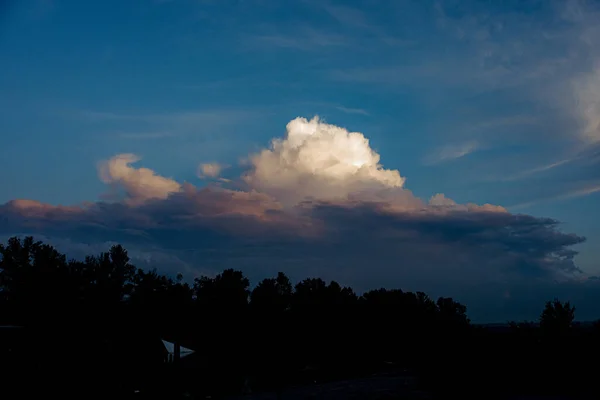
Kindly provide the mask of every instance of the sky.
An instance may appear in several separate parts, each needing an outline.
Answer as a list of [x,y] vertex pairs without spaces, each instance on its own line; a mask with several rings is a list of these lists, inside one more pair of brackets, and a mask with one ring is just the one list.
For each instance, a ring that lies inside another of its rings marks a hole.
[[191,279],[230,268],[241,269],[254,283],[281,270],[296,280],[315,275],[351,286],[358,292],[383,286],[453,297],[466,304],[472,320],[486,322],[537,318],[545,301],[557,297],[575,303],[578,319],[600,319],[600,211],[600,3],[592,1],[527,1],[289,0],[146,0],[89,2],[61,0],[4,1],[0,7],[0,238],[31,234],[73,257],[104,251],[113,243],[123,243],[138,265]]

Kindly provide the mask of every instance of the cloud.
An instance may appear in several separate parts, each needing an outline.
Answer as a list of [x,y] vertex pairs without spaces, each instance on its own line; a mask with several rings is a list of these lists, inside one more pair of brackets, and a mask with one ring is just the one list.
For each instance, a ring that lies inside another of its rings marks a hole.
[[176,136],[170,132],[158,132],[121,132],[116,134],[119,138],[128,139],[158,139]]
[[[285,16],[286,23],[282,25],[270,21],[257,32],[252,30],[243,34],[240,42],[245,46],[245,50],[279,50],[283,49],[311,53],[317,52],[326,53],[328,58],[337,52],[347,62],[346,52],[350,49],[354,53],[381,53],[381,44],[387,49],[405,47],[416,44],[416,40],[408,39],[404,36],[388,32],[377,24],[371,23],[368,13],[356,8],[310,0],[303,0],[299,8],[305,8],[295,15]],[[314,17],[309,25],[301,15],[305,12],[310,13]]]
[[[511,144],[519,147],[532,146],[538,154],[547,153],[547,164],[554,164],[600,139],[600,41],[600,29],[597,22],[600,17],[600,8],[594,2],[576,1],[549,1],[534,5],[501,8],[470,2],[451,4],[440,2],[433,9],[425,5],[411,7],[411,13],[423,26],[418,28],[420,47],[433,49],[425,52],[398,51],[364,63],[346,63],[322,72],[327,79],[365,85],[371,91],[375,86],[380,90],[414,93],[414,100],[434,108],[439,125],[437,142],[474,140],[489,147]],[[474,121],[488,119],[504,108],[519,115],[522,121],[482,126]],[[517,156],[530,165],[538,161],[525,152]],[[445,116],[443,109],[450,109],[449,116]],[[471,103],[468,110],[458,108]],[[385,8],[386,13],[392,14],[393,10]],[[501,173],[507,172],[504,164]],[[535,169],[534,165],[523,169]]]
[[517,210],[527,208],[542,203],[548,202],[559,201],[581,197],[600,192],[600,183],[596,182],[595,183],[589,184],[580,185],[567,191],[545,197],[539,198],[529,201],[508,207],[513,210]]
[[[577,110],[580,118],[583,122],[583,127],[581,131],[581,139],[585,142],[591,144],[597,144],[600,140],[600,54],[598,60],[599,65],[590,73],[585,75],[577,80],[574,84],[574,93],[576,98]],[[600,39],[597,43],[600,44]]]
[[349,108],[342,106],[337,106],[336,109],[338,109],[338,110],[348,114],[356,114],[363,115],[367,116],[370,115],[366,110],[358,108]]
[[278,48],[307,51],[313,51],[338,47],[344,47],[349,45],[348,41],[344,36],[334,33],[330,33],[310,27],[295,27],[294,32],[286,33],[278,33],[254,35],[249,35],[243,40],[250,49],[267,49]]
[[343,128],[325,123],[316,117],[310,120],[298,117],[287,124],[286,135],[283,139],[273,139],[270,147],[251,157],[252,170],[245,176],[245,181],[251,186],[283,200],[296,202],[306,197],[312,197],[322,199],[342,199],[354,192],[379,189],[401,188],[406,180],[395,170],[384,169],[380,163],[380,155],[370,148],[368,139],[361,133],[349,131]]
[[508,127],[523,126],[535,126],[540,124],[540,121],[535,116],[525,115],[508,115],[510,116],[505,116],[490,118],[478,123],[474,123],[470,122],[465,128],[469,131],[474,132],[480,131],[481,132],[494,130],[499,128],[504,130]]
[[133,154],[121,154],[99,164],[99,176],[102,181],[107,184],[117,184],[126,191],[126,202],[133,204],[141,203],[153,199],[165,199],[172,193],[177,192],[181,189],[181,185],[174,180],[157,175],[152,170],[145,168],[135,169],[129,165],[138,161],[141,159]]
[[347,25],[353,28],[370,28],[370,24],[368,23],[365,15],[359,10],[349,7],[337,5],[325,5],[324,8],[332,17],[342,24]]
[[593,184],[595,185],[588,186],[566,194],[567,198],[579,197],[595,193],[600,192],[600,184]]
[[217,178],[220,176],[221,172],[224,167],[220,164],[215,162],[213,163],[205,163],[200,165],[198,169],[198,176],[201,178]]
[[[18,233],[40,235],[77,253],[115,242],[121,243],[133,252],[143,265],[165,268],[164,262],[176,264],[168,271],[187,271],[187,276],[230,268],[240,268],[254,281],[284,269],[294,280],[317,275],[327,279],[342,279],[359,291],[382,286],[426,291],[434,295],[450,295],[462,300],[485,287],[497,288],[481,295],[475,309],[482,304],[495,304],[525,281],[534,292],[536,287],[547,288],[559,281],[569,285],[586,275],[575,264],[576,253],[571,247],[584,241],[583,237],[561,232],[553,219],[511,214],[505,208],[495,205],[459,204],[439,193],[425,202],[404,187],[405,180],[397,170],[385,169],[363,134],[314,119],[296,118],[288,123],[284,137],[272,141],[270,147],[250,157],[249,169],[236,184],[245,190],[208,186],[201,189],[159,175],[150,169],[132,166],[139,158],[131,154],[118,155],[100,164],[99,173],[102,181],[126,193],[125,200],[94,202],[71,206],[54,206],[31,200],[14,200],[0,206],[0,238]],[[547,298],[537,298],[540,305]]]
[[521,179],[537,173],[548,171],[553,169],[570,163],[576,159],[574,158],[563,159],[558,161],[536,167],[522,171],[517,174],[510,176],[503,177],[502,180],[509,181]]
[[578,117],[582,123],[581,131],[577,132],[583,141],[593,145],[600,140],[600,33],[600,28],[597,22],[600,17],[600,8],[595,4],[582,1],[570,1],[565,4],[562,15],[562,20],[575,28],[573,32],[577,39],[580,68],[576,71],[576,75],[570,80],[571,84],[572,96],[563,99],[565,107],[572,107],[574,115]]
[[[357,8],[347,6],[331,4],[327,2],[313,1],[308,2],[314,9],[322,9],[339,24],[342,28],[346,28],[350,34],[354,34],[352,40],[361,46],[355,46],[355,48],[372,49],[375,40],[389,47],[413,45],[418,42],[414,40],[409,40],[404,37],[391,34],[377,24],[371,22],[368,14]],[[368,40],[364,42],[360,41],[365,38]],[[358,31],[361,36],[355,36]]]
[[567,154],[568,158],[547,164],[543,164],[532,169],[526,169],[514,174],[495,178],[494,182],[506,182],[510,184],[517,182],[522,185],[521,180],[535,177],[531,185],[527,182],[528,187],[526,191],[515,185],[515,192],[511,200],[515,203],[509,209],[521,209],[541,203],[549,203],[567,200],[594,194],[600,182],[600,143],[595,145],[585,145],[581,151]]
[[[600,143],[590,143],[583,141],[577,147],[573,147],[572,150],[563,154],[565,158],[541,164],[532,168],[524,169],[511,175],[498,177],[494,180],[508,182],[521,180],[534,176],[539,180],[544,177],[551,178],[549,173],[553,173],[555,179],[559,172],[568,178],[567,187],[574,182],[583,181],[600,177],[597,166],[600,161]],[[561,187],[557,187],[558,191],[570,191],[570,188]]]
[[185,124],[192,123],[223,122],[233,118],[237,119],[250,116],[252,114],[246,111],[226,110],[208,110],[206,111],[190,111],[171,113],[149,114],[134,114],[107,112],[91,111],[81,111],[78,115],[86,120],[99,122],[104,121],[129,121],[155,123]]
[[113,132],[122,132],[122,137],[130,139],[141,138],[173,137],[191,134],[209,134],[219,130],[220,132],[241,122],[247,123],[262,115],[262,111],[255,109],[210,109],[199,111],[187,111],[154,113],[124,113],[83,110],[62,112],[58,115],[71,119],[81,120],[95,125],[104,127]]
[[[398,94],[415,102],[436,116],[420,127],[433,145],[425,153],[423,163],[427,165],[443,164],[446,179],[464,182],[467,175],[477,182],[494,180],[502,184],[489,187],[491,192],[502,196],[509,192],[518,193],[512,201],[527,205],[594,194],[586,188],[599,177],[595,151],[600,141],[600,28],[597,22],[600,18],[600,9],[596,3],[583,1],[548,1],[531,6],[490,8],[490,4],[457,3],[452,5],[441,2],[435,8],[435,18],[431,18],[431,11],[418,6],[411,6],[411,15],[420,16],[420,48],[428,48],[432,51],[413,52],[408,49],[385,53],[381,58],[369,58],[368,62],[341,63],[321,72],[326,79],[363,87],[369,92],[375,91]],[[483,148],[489,149],[487,162],[475,164],[476,159],[463,157]],[[362,21],[375,20],[376,11],[364,15]],[[447,165],[450,161],[459,159],[463,162]]]
[[481,148],[477,142],[473,141],[469,141],[461,144],[455,145],[449,145],[442,147],[438,149],[433,153],[426,157],[425,162],[427,164],[436,164],[453,160],[461,158],[474,152]]

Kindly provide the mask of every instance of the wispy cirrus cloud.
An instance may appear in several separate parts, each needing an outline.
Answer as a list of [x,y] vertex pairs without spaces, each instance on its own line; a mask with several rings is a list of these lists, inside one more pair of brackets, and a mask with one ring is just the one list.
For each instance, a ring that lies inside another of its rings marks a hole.
[[504,129],[508,127],[525,126],[535,127],[540,125],[539,116],[518,114],[514,115],[502,116],[485,119],[479,122],[469,123],[464,129],[470,132],[485,132],[498,129]]
[[99,132],[96,137],[109,138],[116,138],[129,140],[160,139],[181,139],[192,135],[215,136],[233,132],[241,124],[247,124],[251,121],[257,121],[266,114],[265,110],[257,108],[248,108],[246,109],[212,109],[196,111],[187,111],[152,113],[135,113],[104,111],[96,111],[86,110],[61,114],[62,117],[84,123],[86,128],[91,128]]
[[124,139],[140,140],[147,139],[156,139],[167,138],[171,137],[176,136],[173,132],[162,132],[119,132],[114,134],[114,136]]
[[568,198],[585,196],[590,194],[600,192],[600,183],[596,183],[596,184],[581,188],[577,190],[567,194]]
[[409,46],[417,44],[419,40],[409,39],[404,36],[390,31],[379,24],[371,20],[369,15],[361,9],[345,5],[331,3],[326,1],[322,2],[312,1],[311,3],[316,9],[320,9],[324,11],[343,27],[347,29],[350,36],[356,41],[360,41],[360,36],[366,36],[371,45],[365,49],[372,48],[372,45],[383,46],[391,48]]
[[359,108],[350,108],[342,106],[336,106],[335,108],[338,110],[348,114],[356,114],[368,116],[370,115],[369,112],[363,109]]
[[333,53],[337,50],[347,51],[350,47],[352,52],[364,52],[371,53],[379,51],[382,45],[386,48],[400,48],[415,45],[417,41],[391,32],[371,21],[369,15],[361,9],[349,6],[311,0],[300,3],[308,10],[319,17],[328,16],[335,24],[328,23],[324,24],[307,23],[305,19],[300,19],[286,26],[270,23],[263,26],[258,33],[255,29],[245,32],[241,42],[247,50],[265,50],[288,49],[296,51],[313,52],[320,51]]
[[345,47],[350,45],[351,41],[345,36],[306,26],[301,28],[296,28],[293,32],[285,33],[280,32],[276,33],[261,34],[249,35],[244,38],[243,43],[251,50],[263,49],[267,50],[275,48],[296,50],[311,51],[325,50],[337,47]]
[[482,146],[478,143],[474,141],[464,143],[444,146],[437,149],[426,157],[423,162],[427,165],[433,165],[451,161],[461,158],[482,149]]
[[249,110],[220,110],[188,111],[167,113],[145,114],[134,114],[84,110],[75,114],[77,116],[91,122],[133,121],[137,122],[156,123],[164,123],[176,125],[212,123],[222,123],[228,121],[246,119],[256,115],[258,111]]
[[[367,63],[347,63],[322,71],[324,78],[387,93],[413,93],[416,102],[429,108],[436,120],[432,124],[439,128],[431,130],[432,140],[439,147],[430,151],[423,159],[426,164],[435,164],[463,157],[478,149],[470,144],[477,143],[489,149],[512,149],[511,163],[494,158],[486,164],[486,174],[506,183],[530,180],[532,186],[537,185],[541,174],[578,172],[571,179],[593,179],[595,165],[588,160],[600,137],[600,50],[600,29],[597,22],[600,17],[600,7],[593,2],[577,1],[551,1],[541,4],[521,4],[515,12],[512,1],[502,6],[490,6],[467,1],[450,6],[442,2],[430,9],[425,5],[410,10],[425,26],[419,44],[433,50],[418,52],[399,49]],[[337,19],[340,23],[366,30],[370,15],[347,12],[342,7]],[[558,194],[570,191],[566,176],[555,184]],[[507,115],[498,118],[499,110]]]
[[[597,64],[591,72],[577,79],[574,84],[574,90],[576,98],[577,109],[579,116],[582,121],[581,138],[585,143],[592,145],[600,142],[600,50],[596,62]],[[596,41],[600,45],[600,38]],[[598,33],[600,36],[600,29]]]
[[324,10],[337,21],[353,28],[365,28],[370,29],[372,28],[372,24],[368,22],[368,18],[365,13],[358,9],[343,5],[328,4],[326,1],[320,4]]
[[525,209],[542,203],[562,201],[575,198],[581,197],[600,192],[600,182],[596,182],[589,184],[577,185],[578,187],[573,188],[565,192],[553,195],[547,197],[537,198],[533,200],[522,203],[517,204],[507,207],[512,210],[516,210]]
[[574,161],[577,158],[569,158],[561,160],[548,164],[542,165],[526,170],[520,172],[514,175],[505,176],[497,179],[499,180],[511,181],[523,179],[535,174],[548,171],[568,164]]

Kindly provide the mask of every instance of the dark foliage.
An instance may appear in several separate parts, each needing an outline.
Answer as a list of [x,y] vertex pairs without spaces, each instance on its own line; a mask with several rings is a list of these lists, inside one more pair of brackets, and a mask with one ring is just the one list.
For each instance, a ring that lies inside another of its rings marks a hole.
[[[469,395],[496,393],[591,392],[599,349],[600,328],[574,325],[574,306],[556,300],[547,303],[538,323],[511,323],[499,328],[472,326],[465,306],[449,298],[430,299],[425,293],[382,288],[358,295],[350,288],[316,278],[305,279],[294,286],[283,272],[259,282],[251,291],[248,279],[239,271],[228,269],[214,277],[198,277],[190,287],[179,275],[175,280],[152,271],[136,270],[122,246],[114,246],[106,253],[88,257],[83,261],[70,261],[52,247],[29,238],[12,238],[0,248],[0,325],[22,326],[0,330],[2,346],[0,357],[5,392],[16,389],[24,397],[33,397],[31,390],[85,398],[130,393],[137,389],[167,399],[187,391],[198,394],[226,395],[247,389],[280,391],[285,386],[368,375],[390,365],[417,376],[422,386],[433,393]],[[167,338],[197,351],[175,367],[165,363],[160,338]]]

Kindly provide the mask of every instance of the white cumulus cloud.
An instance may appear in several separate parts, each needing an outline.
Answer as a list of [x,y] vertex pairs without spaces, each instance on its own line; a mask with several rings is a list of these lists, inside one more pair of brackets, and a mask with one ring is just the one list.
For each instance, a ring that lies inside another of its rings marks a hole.
[[130,164],[140,161],[140,157],[133,154],[119,154],[106,161],[101,162],[98,167],[99,178],[106,184],[117,184],[125,190],[127,194],[126,201],[130,204],[138,204],[153,199],[165,199],[171,194],[181,190],[181,185],[174,180],[155,174],[155,172],[147,168],[133,168]]
[[270,147],[251,157],[252,170],[245,176],[246,182],[254,188],[271,194],[283,201],[298,201],[304,198],[332,199],[344,199],[353,193],[374,189],[402,188],[405,180],[397,170],[384,169],[380,163],[380,155],[370,147],[369,141],[362,133],[349,131],[344,128],[322,122],[317,116],[310,120],[298,117],[287,124],[285,137],[272,140]]

